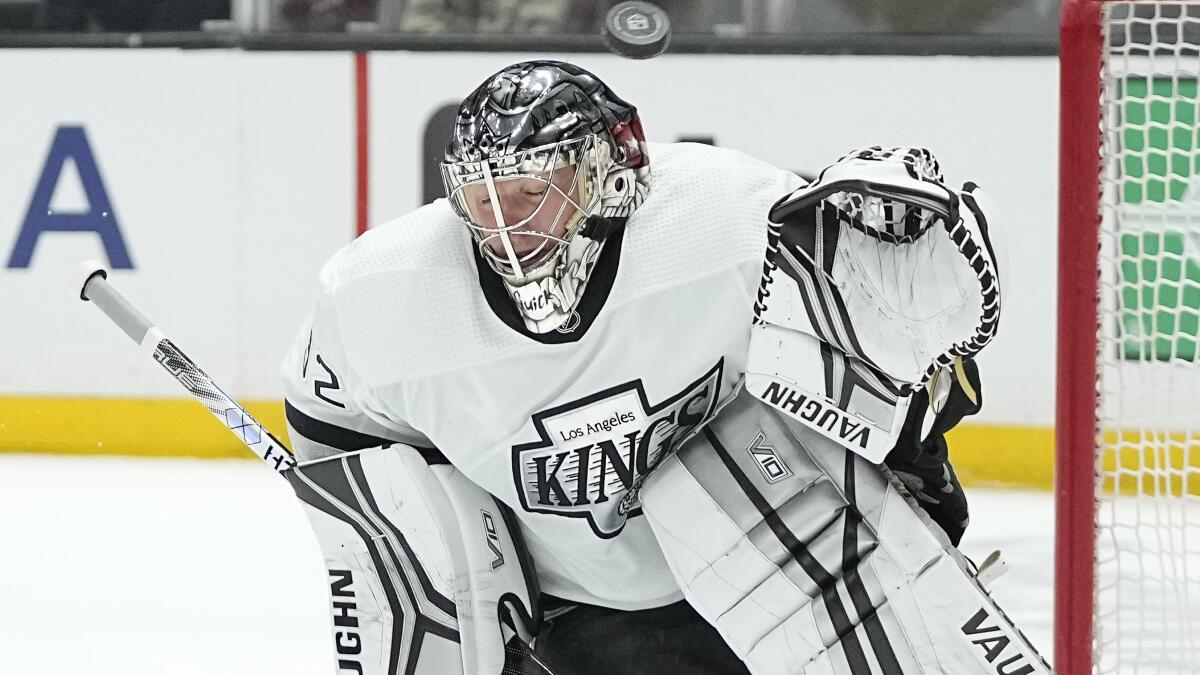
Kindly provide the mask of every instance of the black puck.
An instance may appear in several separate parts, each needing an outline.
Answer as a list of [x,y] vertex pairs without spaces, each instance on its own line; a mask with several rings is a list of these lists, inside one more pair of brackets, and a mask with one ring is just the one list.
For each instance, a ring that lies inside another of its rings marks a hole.
[[636,59],[647,59],[663,53],[667,48],[670,38],[670,21],[665,11],[652,3],[639,0],[629,0],[619,3],[609,10],[602,28],[602,36],[607,47],[613,52],[626,57]]

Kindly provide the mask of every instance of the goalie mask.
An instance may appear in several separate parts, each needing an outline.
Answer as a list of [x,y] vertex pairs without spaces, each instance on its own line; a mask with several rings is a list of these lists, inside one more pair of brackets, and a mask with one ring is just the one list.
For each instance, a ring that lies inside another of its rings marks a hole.
[[448,199],[457,215],[468,225],[482,258],[501,276],[528,329],[533,332],[570,331],[578,324],[576,310],[606,238],[620,228],[647,193],[649,174],[646,146],[637,112],[588,71],[564,62],[534,61],[511,65],[489,78],[463,101],[441,169]]

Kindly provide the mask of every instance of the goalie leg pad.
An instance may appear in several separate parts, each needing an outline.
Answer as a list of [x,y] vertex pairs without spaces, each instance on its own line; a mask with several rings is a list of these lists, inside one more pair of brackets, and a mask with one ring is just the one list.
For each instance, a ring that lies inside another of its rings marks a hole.
[[342,454],[299,465],[285,474],[303,505],[318,540],[329,573],[333,632],[339,673],[438,675],[500,673],[506,660],[501,615],[517,614],[528,629],[534,622],[536,589],[526,574],[519,535],[506,520],[499,503],[448,465],[429,466],[416,449],[399,444]]
[[653,472],[641,491],[642,508],[687,599],[709,620],[756,675],[805,672],[862,675],[878,673],[997,673],[1027,675],[1051,670],[971,575],[939,529],[935,534],[884,470],[743,393],[708,426]]

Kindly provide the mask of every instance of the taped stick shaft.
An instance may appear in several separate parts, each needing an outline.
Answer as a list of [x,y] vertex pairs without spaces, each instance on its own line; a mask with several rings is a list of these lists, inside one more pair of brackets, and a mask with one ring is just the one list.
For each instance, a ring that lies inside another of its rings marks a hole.
[[101,275],[94,275],[85,282],[80,297],[92,301],[132,339],[157,361],[166,371],[219,420],[248,448],[277,471],[282,472],[294,466],[296,462],[290,451],[231,397],[221,390],[207,374],[169,340]]

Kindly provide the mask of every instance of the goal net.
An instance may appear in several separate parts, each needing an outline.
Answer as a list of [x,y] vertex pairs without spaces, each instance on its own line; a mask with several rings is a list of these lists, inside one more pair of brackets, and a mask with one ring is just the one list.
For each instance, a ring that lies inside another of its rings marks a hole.
[[1062,5],[1058,380],[1057,433],[1058,546],[1056,565],[1056,661],[1060,673],[1200,673],[1200,185],[1200,2],[1064,0]]

